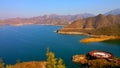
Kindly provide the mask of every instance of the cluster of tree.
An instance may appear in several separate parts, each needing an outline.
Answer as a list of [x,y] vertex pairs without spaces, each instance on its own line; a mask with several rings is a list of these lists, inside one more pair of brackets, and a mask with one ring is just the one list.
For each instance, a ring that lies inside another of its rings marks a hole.
[[4,68],[4,64],[2,59],[0,57],[0,68]]
[[47,54],[46,52],[47,59],[47,63],[46,67],[49,68],[66,68],[65,64],[63,64],[63,61],[60,57],[59,59],[55,58],[55,54],[48,49],[47,50]]

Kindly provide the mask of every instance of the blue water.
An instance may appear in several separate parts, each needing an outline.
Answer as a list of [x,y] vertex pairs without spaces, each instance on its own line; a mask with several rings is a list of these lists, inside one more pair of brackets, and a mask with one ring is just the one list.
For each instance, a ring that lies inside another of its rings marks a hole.
[[61,26],[39,25],[27,25],[25,26],[4,26],[0,27],[0,55],[6,64],[15,64],[17,59],[20,59],[22,61],[39,61],[46,60],[46,48],[50,47],[50,50],[54,52],[57,58],[59,58],[59,57],[63,59],[67,67],[68,68],[80,68],[79,66],[71,61],[71,57],[76,54],[87,54],[89,51],[94,50],[102,50],[113,53],[116,57],[120,57],[120,40],[117,40],[117,42],[111,43],[108,40],[107,42],[95,43],[86,44],[79,42],[79,40],[87,37],[88,36],[76,35],[63,35],[55,33],[54,31],[63,27]]

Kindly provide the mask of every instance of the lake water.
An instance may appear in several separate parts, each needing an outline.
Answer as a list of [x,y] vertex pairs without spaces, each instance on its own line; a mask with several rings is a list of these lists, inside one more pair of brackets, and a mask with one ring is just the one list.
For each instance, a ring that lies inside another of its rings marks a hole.
[[71,61],[71,57],[76,54],[87,54],[89,51],[94,50],[101,50],[105,51],[110,52],[117,57],[120,57],[120,40],[113,41],[109,41],[103,42],[86,44],[79,42],[79,40],[87,37],[88,36],[76,35],[63,35],[55,33],[54,31],[58,29],[62,28],[62,26],[38,25],[27,25],[25,26],[4,26],[0,27],[0,55],[6,64],[15,64],[17,59],[20,59],[22,61],[39,61],[46,60],[46,48],[50,47],[50,50],[54,52],[57,58],[59,58],[59,57],[63,59],[67,67],[68,68],[80,68],[79,66]]

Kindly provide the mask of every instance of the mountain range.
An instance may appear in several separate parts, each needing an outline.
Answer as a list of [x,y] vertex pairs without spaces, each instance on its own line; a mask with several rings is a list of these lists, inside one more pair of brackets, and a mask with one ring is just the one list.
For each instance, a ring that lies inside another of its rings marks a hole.
[[120,14],[120,9],[115,9],[113,10],[112,10],[104,14],[105,15],[110,15],[108,14],[116,15]]
[[120,35],[120,14],[116,15],[111,15],[111,14],[106,16],[102,14],[99,14],[99,15],[92,17],[90,17],[82,19],[77,20],[68,25],[67,25],[62,29],[61,29],[57,32],[59,33],[68,34],[66,33],[70,34],[77,33],[78,34],[82,34],[80,33],[84,34],[82,33],[89,34],[99,35],[97,34],[102,35]]
[[69,28],[73,29],[71,28],[78,29],[94,29],[103,27],[115,24],[120,23],[120,15],[109,15],[105,16],[105,15],[100,14],[94,17],[90,17],[82,19],[77,20],[66,26],[64,27],[68,29],[68,28],[71,29]]
[[[83,14],[69,15],[59,15],[55,14],[47,15],[40,16],[29,18],[18,18],[20,17],[16,18],[11,18],[3,20],[0,20],[0,25],[17,25],[15,26],[19,25],[32,24],[42,24],[46,25],[44,24],[51,25],[63,25],[72,24],[70,23],[76,20],[87,18],[90,19],[88,17],[92,17],[96,15],[94,15],[89,13],[85,13]],[[110,15],[108,14],[116,15],[120,14],[120,9],[114,9],[116,10],[112,10],[104,14],[105,15]],[[91,26],[89,25],[85,26],[85,29],[87,26]],[[92,20],[88,20],[90,21]],[[97,24],[96,25],[97,27]]]
[[[116,20],[115,16],[113,16],[113,15],[117,15],[120,14],[120,9],[114,9],[116,10],[112,10],[108,12],[103,15],[101,14],[95,17],[97,18],[94,18],[95,15],[88,13],[81,14],[71,15],[59,15],[55,14],[47,15],[40,16],[29,18],[18,18],[20,17],[16,18],[11,18],[3,20],[0,20],[0,25],[16,25],[16,26],[28,24],[42,24],[47,25],[45,24],[50,25],[67,25],[72,23],[73,22],[78,21],[76,22],[81,21],[85,21],[83,24],[83,22],[78,24],[78,25],[74,27],[76,27],[81,25],[82,26],[78,28],[88,28],[86,29],[94,28],[98,28],[102,26],[107,24],[109,22],[104,15],[107,15],[105,16],[109,15],[110,18],[109,19],[111,18],[115,20],[112,21]],[[102,22],[105,24],[101,24],[97,22]],[[87,20],[83,19],[86,18],[87,18]],[[95,20],[96,22],[96,23],[94,22]],[[103,19],[105,20],[100,20]],[[93,23],[95,24],[90,24]],[[113,14],[111,15],[109,14]],[[104,23],[105,22],[107,23]]]
[[94,16],[93,14],[85,13],[86,14],[82,14],[70,15],[60,15],[54,14],[48,15],[40,16],[29,18],[12,18],[4,20],[0,20],[0,25],[5,25],[3,24],[10,25],[18,25],[31,24],[43,24],[56,25],[64,25],[69,24],[73,21],[79,19],[81,19]]

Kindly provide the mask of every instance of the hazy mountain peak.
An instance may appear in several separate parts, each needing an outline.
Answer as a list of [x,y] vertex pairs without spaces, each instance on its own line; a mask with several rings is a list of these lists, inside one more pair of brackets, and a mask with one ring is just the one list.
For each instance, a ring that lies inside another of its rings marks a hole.
[[98,14],[97,17],[104,17],[104,15],[102,14]]
[[116,15],[120,14],[120,8],[116,9],[115,9],[108,12],[103,15],[110,15],[108,14]]

